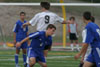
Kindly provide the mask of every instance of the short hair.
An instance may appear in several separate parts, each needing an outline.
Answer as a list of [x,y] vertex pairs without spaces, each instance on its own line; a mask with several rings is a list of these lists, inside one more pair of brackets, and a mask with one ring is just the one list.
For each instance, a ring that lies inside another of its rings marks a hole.
[[74,18],[73,16],[69,18],[69,20],[73,20],[71,19],[75,20],[75,16]]
[[95,23],[95,19],[92,15],[91,17],[91,21]]
[[87,11],[83,13],[83,17],[87,20],[91,20],[91,12]]
[[52,29],[53,27],[56,31],[56,26],[52,24],[49,24],[46,29],[47,31],[48,28]]
[[51,9],[50,8],[50,3],[48,2],[42,2],[40,3],[41,7],[45,8],[47,10]]
[[27,14],[24,12],[20,12],[20,15],[24,14],[25,15]]

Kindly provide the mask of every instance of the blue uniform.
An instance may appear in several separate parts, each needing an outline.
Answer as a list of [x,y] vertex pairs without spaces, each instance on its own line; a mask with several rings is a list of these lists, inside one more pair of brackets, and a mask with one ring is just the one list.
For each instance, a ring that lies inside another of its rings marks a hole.
[[47,45],[51,46],[49,45],[52,45],[52,37],[50,36],[46,37],[45,31],[39,31],[41,32],[36,32],[31,34],[30,36],[29,34],[29,38],[32,39],[31,44],[28,51],[28,57],[35,57],[37,62],[40,61],[45,63],[46,62],[45,59],[43,51],[45,46]]
[[96,63],[97,67],[100,67],[100,30],[99,26],[92,22],[90,22],[86,25],[85,30],[85,32],[83,40],[83,43],[91,44],[90,45],[92,49],[90,54],[86,60],[87,61],[92,63]]
[[[19,20],[18,20],[15,25],[13,31],[14,32],[16,33],[16,42],[20,42],[22,40],[27,37],[28,27],[28,26],[25,28],[22,27],[23,24],[27,22],[26,21],[22,22]],[[27,48],[27,42],[24,42],[20,47],[20,48],[25,49]]]

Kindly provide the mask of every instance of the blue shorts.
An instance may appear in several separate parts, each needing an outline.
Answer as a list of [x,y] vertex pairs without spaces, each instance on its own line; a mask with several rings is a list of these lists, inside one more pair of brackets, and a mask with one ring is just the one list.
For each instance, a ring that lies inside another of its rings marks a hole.
[[96,63],[96,66],[99,67],[100,67],[100,48],[95,48],[97,49],[93,49],[90,54],[87,58],[86,61],[93,63]]
[[28,52],[28,57],[30,58],[32,57],[36,58],[36,62],[40,61],[41,62],[46,63],[45,56],[44,58],[44,53],[39,50],[35,50],[29,49]]
[[[24,42],[21,46],[16,49],[27,49],[28,45],[27,42]],[[19,42],[23,40],[24,39],[17,39],[17,42]]]

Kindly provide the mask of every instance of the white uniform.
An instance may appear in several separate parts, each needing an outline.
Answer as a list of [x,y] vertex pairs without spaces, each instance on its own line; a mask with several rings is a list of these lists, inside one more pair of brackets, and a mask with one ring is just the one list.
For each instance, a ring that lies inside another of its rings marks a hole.
[[[91,51],[91,46],[89,45],[84,58],[84,60],[85,62],[87,58]],[[83,42],[83,44],[86,38],[86,34],[85,36],[86,30],[83,30],[82,34]]]
[[41,31],[46,30],[46,28],[49,24],[53,24],[57,22],[63,23],[62,22],[65,20],[54,13],[49,11],[44,11],[46,12],[42,12],[35,15],[29,22],[33,27],[36,23],[37,25],[37,31]]

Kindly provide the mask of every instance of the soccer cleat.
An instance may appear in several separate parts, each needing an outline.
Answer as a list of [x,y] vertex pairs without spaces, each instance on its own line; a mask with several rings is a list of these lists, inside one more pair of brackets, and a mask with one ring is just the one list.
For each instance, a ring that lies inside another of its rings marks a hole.
[[16,67],[20,67],[17,63]]

